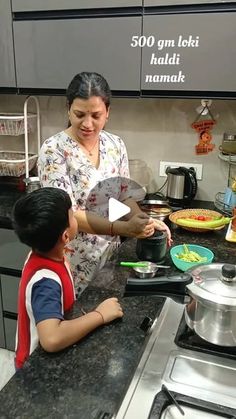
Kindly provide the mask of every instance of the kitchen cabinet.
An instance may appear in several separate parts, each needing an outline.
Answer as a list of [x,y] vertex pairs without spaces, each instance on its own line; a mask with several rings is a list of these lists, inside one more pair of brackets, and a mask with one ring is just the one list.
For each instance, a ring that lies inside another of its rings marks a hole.
[[21,243],[13,230],[2,228],[0,231],[0,273],[6,273],[17,275],[22,269],[23,265],[28,253],[29,253],[30,249],[29,247]]
[[[5,348],[5,335],[4,328],[3,317],[2,302],[0,297],[0,348]],[[0,285],[0,292],[1,290],[1,283]]]
[[231,3],[231,0],[185,0],[144,0],[144,6],[163,6],[182,5],[193,5],[193,4],[197,5],[201,4],[205,4],[210,5],[208,4],[225,3]]
[[1,0],[0,5],[0,55],[1,59],[0,72],[0,87],[16,87],[15,71],[14,58],[13,44],[12,27],[11,15],[10,0]]
[[143,17],[143,34],[142,43],[147,44],[142,47],[142,90],[196,91],[221,92],[236,92],[235,68],[236,64],[236,46],[235,41],[236,29],[236,12],[231,12],[217,13],[200,13],[149,15]]
[[5,317],[4,320],[5,333],[6,349],[13,351],[15,350],[16,329],[17,325],[17,320]]
[[17,304],[18,290],[20,279],[20,277],[8,275],[1,274],[1,278],[2,298],[2,305],[3,311],[7,311],[16,314],[17,312]]
[[0,347],[2,347],[13,351],[15,347],[15,339],[17,320],[17,302],[18,290],[22,267],[29,251],[29,247],[22,244],[17,237],[13,230],[1,228],[0,231],[0,303]]
[[2,293],[2,315],[5,337],[5,346],[1,346],[9,350],[15,350],[15,341],[17,322],[17,307],[18,289],[20,280],[20,276],[13,276],[1,274],[0,278]]
[[125,17],[89,19],[71,19],[20,21],[14,21],[14,35],[16,62],[17,83],[19,88],[53,88],[66,89],[73,76],[82,71],[94,71],[102,74],[107,80],[112,90],[140,91],[140,73],[141,51],[137,48],[132,48],[130,44],[133,35],[141,36],[141,17]]
[[32,0],[12,0],[12,7],[14,12],[25,11],[40,11],[57,10],[86,9],[108,8],[121,7],[142,6],[142,0],[86,0],[86,2],[83,0],[39,0],[36,2],[32,2]]

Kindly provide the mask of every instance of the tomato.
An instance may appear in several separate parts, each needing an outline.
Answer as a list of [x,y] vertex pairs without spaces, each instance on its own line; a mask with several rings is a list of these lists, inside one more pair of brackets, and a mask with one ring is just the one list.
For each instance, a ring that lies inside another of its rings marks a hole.
[[205,219],[207,221],[212,221],[218,218],[215,217],[209,216],[206,216]]
[[210,216],[200,215],[193,214],[187,217],[180,217],[187,220],[207,221],[212,221],[216,219],[218,219],[218,217],[214,217]]
[[206,217],[202,215],[199,215],[197,218],[197,220],[202,221],[206,221]]

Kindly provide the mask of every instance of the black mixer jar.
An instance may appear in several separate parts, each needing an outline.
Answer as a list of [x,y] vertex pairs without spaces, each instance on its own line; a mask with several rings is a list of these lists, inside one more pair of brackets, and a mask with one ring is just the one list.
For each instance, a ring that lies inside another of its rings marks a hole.
[[136,249],[136,253],[139,260],[145,261],[149,261],[157,263],[162,263],[164,262],[167,250],[167,235],[165,231],[155,231],[154,235],[150,237],[142,239],[137,239]]

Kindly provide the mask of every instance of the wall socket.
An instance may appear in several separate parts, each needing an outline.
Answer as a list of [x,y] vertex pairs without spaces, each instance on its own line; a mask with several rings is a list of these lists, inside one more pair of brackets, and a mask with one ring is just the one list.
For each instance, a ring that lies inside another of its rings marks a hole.
[[171,167],[175,168],[180,166],[188,168],[192,167],[194,168],[196,172],[196,176],[198,180],[202,180],[202,176],[203,166],[202,164],[190,163],[176,162],[172,162],[160,161],[160,165],[159,176],[163,177],[166,176],[166,169],[168,166]]

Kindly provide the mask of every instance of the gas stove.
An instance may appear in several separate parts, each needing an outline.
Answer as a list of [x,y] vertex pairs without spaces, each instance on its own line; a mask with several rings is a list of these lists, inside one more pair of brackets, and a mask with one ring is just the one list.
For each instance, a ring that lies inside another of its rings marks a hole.
[[[175,419],[184,417],[185,419],[198,417],[202,418],[236,418],[236,348],[228,348],[210,344],[197,336],[187,326],[184,319],[184,304],[177,303],[168,297],[159,316],[154,322],[149,331],[149,336],[145,350],[118,412],[114,418],[119,419],[157,419],[161,418]],[[163,390],[163,384],[184,410],[185,416],[181,415],[177,408]]]

